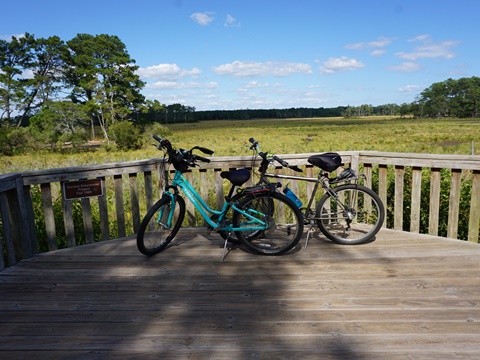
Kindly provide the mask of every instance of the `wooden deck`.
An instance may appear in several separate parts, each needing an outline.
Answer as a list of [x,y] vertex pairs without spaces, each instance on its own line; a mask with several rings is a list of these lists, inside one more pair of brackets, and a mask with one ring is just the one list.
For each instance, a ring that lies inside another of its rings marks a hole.
[[376,241],[360,246],[340,246],[319,237],[310,240],[308,249],[300,248],[285,256],[271,257],[252,255],[234,247],[222,263],[222,240],[217,234],[209,235],[202,230],[186,229],[175,244],[157,256],[146,258],[137,251],[134,238],[125,238],[37,255],[0,273],[0,359],[158,359],[162,358],[225,359],[480,359],[480,245],[472,243],[383,229]]

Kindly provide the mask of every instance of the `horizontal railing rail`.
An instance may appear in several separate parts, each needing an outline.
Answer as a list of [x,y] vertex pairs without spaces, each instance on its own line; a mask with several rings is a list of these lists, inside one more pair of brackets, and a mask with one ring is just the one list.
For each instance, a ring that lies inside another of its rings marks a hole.
[[[139,161],[23,172],[0,176],[1,231],[0,236],[0,270],[41,251],[47,251],[136,234],[143,215],[160,196],[164,169],[162,158]],[[459,228],[462,223],[463,240],[479,242],[480,210],[480,156],[441,155],[363,151],[339,152],[345,165],[366,174],[365,185],[378,192],[387,209],[387,217],[384,226],[398,230],[420,232],[452,238],[459,238]],[[257,168],[259,160],[252,162],[252,156],[237,157],[212,157],[209,164],[202,163],[200,168],[193,169],[185,174],[206,201],[214,207],[222,206],[224,199],[224,192],[228,186],[220,176],[220,171],[241,168]],[[99,193],[90,196],[81,192],[69,198],[65,192],[64,184],[93,179],[98,180],[101,188]],[[305,176],[316,176],[319,171],[306,161],[311,154],[285,154],[280,156],[291,164],[303,167]],[[313,184],[289,179],[289,187],[305,200],[313,190]],[[187,220],[189,226],[201,226],[202,221],[187,200]],[[280,167],[271,171],[283,171]]]

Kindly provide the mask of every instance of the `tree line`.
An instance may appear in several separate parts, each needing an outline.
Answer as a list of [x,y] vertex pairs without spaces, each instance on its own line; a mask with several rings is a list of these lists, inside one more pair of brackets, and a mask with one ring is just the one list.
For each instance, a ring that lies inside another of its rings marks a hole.
[[[0,153],[8,153],[27,143],[36,142],[53,144],[57,142],[82,141],[103,136],[107,144],[112,136],[117,143],[119,134],[136,135],[145,125],[212,120],[231,120],[293,118],[387,115],[426,117],[478,117],[480,100],[480,78],[476,77],[447,80],[433,84],[421,92],[412,104],[398,104],[347,106],[327,108],[249,109],[196,111],[195,107],[181,104],[166,105],[156,100],[145,99],[141,92],[145,85],[136,73],[138,67],[121,40],[116,36],[104,34],[97,35],[79,34],[66,42],[57,36],[38,38],[28,33],[20,37],[12,37],[10,41],[0,39]],[[101,134],[95,134],[98,128]]]

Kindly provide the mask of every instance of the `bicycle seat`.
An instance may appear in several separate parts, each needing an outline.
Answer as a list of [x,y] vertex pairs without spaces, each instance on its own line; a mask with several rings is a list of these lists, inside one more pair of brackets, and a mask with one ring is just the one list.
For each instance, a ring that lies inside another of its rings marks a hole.
[[310,156],[307,160],[310,164],[314,165],[327,172],[331,172],[337,169],[339,166],[344,165],[341,161],[341,156],[337,153],[331,152],[315,155]]
[[233,185],[240,186],[247,182],[250,178],[250,171],[247,169],[237,169],[239,170],[229,171],[222,171],[220,175],[221,177],[230,181]]

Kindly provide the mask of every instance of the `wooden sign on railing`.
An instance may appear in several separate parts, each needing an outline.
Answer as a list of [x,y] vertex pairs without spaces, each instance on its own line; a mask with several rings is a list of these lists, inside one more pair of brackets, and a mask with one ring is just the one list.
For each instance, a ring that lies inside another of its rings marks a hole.
[[97,197],[103,195],[103,188],[101,179],[92,179],[88,180],[83,180],[63,182],[62,184],[64,199],[67,200],[71,200],[92,197]]

